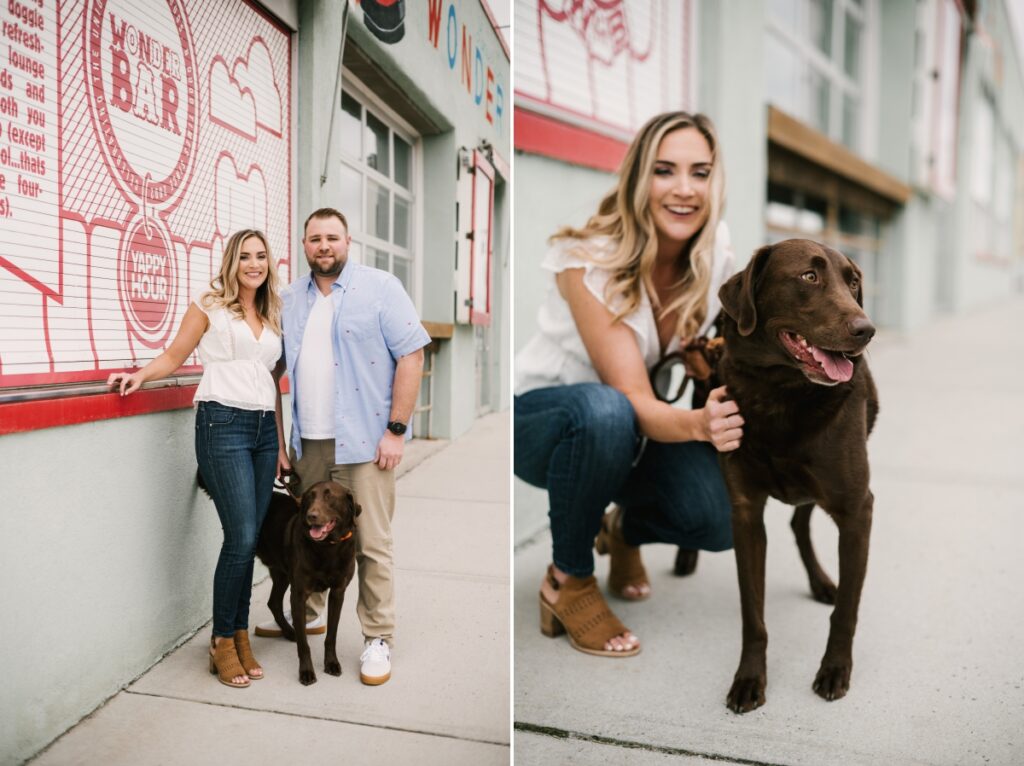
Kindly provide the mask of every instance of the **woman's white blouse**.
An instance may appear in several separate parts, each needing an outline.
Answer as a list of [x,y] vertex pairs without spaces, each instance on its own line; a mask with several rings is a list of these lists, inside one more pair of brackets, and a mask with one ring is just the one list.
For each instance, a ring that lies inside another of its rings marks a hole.
[[[553,280],[538,315],[537,332],[518,353],[515,360],[515,395],[539,388],[588,382],[601,382],[594,369],[568,305]],[[591,253],[611,252],[612,244],[607,238],[594,238],[589,240],[562,239],[555,242],[542,261],[542,268],[555,275],[567,269],[584,268],[584,284],[602,305],[609,306],[604,291],[612,272],[576,254],[583,246]],[[621,320],[633,330],[646,367],[649,371],[662,356],[654,312],[645,287],[641,284],[641,304]],[[732,274],[734,261],[728,229],[724,222],[720,222],[716,232],[711,282],[709,286],[707,314],[699,334],[706,334],[720,309],[718,294],[720,287]],[[678,350],[679,339],[674,337],[666,350],[666,354]]]
[[265,325],[258,340],[249,325],[224,308],[217,306],[206,308],[197,300],[194,304],[209,318],[209,325],[198,345],[199,357],[204,369],[202,377],[194,398],[194,404],[203,401],[215,401],[225,405],[247,410],[274,411],[276,401],[276,386],[271,373],[281,355],[282,337]]

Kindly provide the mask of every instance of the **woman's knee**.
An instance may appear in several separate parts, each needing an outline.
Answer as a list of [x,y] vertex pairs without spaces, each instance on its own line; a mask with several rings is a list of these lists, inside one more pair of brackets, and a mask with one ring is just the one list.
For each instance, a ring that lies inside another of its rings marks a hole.
[[580,384],[570,405],[571,426],[577,434],[605,445],[622,448],[630,451],[634,449],[638,433],[635,411],[628,398],[618,390],[604,384]]
[[255,554],[260,529],[252,523],[224,525],[224,548],[232,554],[242,557],[250,557]]

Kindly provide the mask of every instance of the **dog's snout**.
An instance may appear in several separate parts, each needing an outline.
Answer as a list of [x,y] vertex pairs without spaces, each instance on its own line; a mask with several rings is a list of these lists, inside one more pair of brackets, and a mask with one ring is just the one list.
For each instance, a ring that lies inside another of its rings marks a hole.
[[876,331],[875,327],[867,318],[862,316],[854,319],[848,323],[848,330],[851,336],[866,343],[872,339]]

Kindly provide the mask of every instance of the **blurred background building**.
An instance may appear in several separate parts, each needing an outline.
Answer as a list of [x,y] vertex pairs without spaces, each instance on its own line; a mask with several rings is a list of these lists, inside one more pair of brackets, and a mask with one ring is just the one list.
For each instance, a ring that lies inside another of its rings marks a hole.
[[885,327],[910,330],[938,314],[965,310],[1020,290],[1024,249],[1021,149],[1024,145],[1022,62],[1009,0],[715,0],[630,0],[598,3],[593,0],[516,0],[515,88],[517,348],[530,336],[545,278],[536,267],[548,236],[561,224],[581,225],[613,181],[613,172],[635,130],[654,113],[672,108],[705,112],[716,122],[727,170],[727,218],[741,266],[759,245],[795,235],[821,240],[853,257],[866,272],[871,315]]
[[[853,258],[865,272],[867,310],[880,327],[908,332],[938,315],[967,311],[1024,290],[1024,90],[1023,7],[1009,0],[515,0],[515,348],[520,348],[534,331],[537,309],[552,280],[538,268],[549,235],[562,225],[582,225],[614,181],[613,175],[630,139],[647,118],[660,111],[680,109],[707,113],[717,125],[726,168],[726,216],[740,268],[759,245],[794,236],[824,241]],[[527,536],[546,520],[531,512],[530,489],[517,482],[516,539]]]

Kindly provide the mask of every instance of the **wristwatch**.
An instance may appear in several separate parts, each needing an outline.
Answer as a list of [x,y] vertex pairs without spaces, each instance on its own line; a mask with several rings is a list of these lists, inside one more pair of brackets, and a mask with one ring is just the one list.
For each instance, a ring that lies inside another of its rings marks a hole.
[[407,425],[399,421],[391,421],[387,423],[387,428],[392,434],[400,436],[406,433]]

